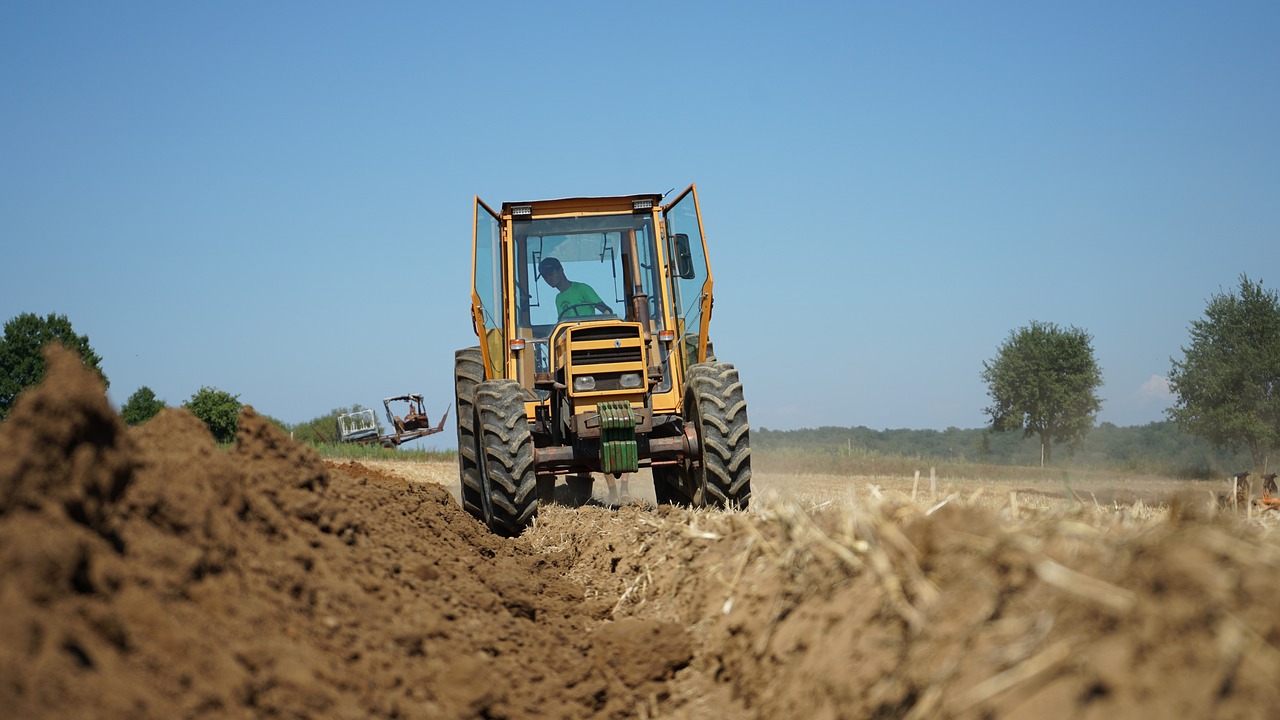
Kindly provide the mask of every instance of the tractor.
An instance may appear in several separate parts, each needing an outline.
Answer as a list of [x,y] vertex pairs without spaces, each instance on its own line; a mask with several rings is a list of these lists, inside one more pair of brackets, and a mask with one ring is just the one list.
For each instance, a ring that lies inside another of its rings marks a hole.
[[746,509],[752,496],[749,428],[741,381],[734,365],[716,361],[708,333],[713,304],[711,272],[695,186],[691,185],[666,205],[658,194],[505,202],[497,212],[477,196],[474,205],[471,319],[480,344],[455,352],[456,423],[463,508],[500,536],[517,536],[535,519],[539,503],[551,499],[561,476],[573,496],[590,497],[593,472],[615,479],[648,467],[658,503]]

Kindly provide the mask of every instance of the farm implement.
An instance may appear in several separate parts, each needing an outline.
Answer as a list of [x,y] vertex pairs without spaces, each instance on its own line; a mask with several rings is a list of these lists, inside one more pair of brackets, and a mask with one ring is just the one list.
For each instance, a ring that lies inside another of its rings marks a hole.
[[[393,431],[383,435],[373,408],[339,415],[337,419],[338,441],[367,445],[377,444],[389,448],[442,431],[448,416],[448,407],[437,425],[432,427],[425,411],[423,395],[417,394],[406,394],[383,399],[387,421]],[[403,414],[397,415],[392,408],[392,403],[402,403],[408,405]]]

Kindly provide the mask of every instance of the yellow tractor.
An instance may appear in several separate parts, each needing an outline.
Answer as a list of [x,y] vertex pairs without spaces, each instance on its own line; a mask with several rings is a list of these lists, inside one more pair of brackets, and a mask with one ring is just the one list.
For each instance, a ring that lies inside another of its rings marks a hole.
[[560,475],[578,498],[590,496],[593,472],[616,478],[650,468],[657,502],[746,508],[751,497],[749,427],[741,382],[733,365],[715,361],[707,335],[712,308],[712,279],[695,187],[691,186],[666,205],[659,194],[506,202],[497,212],[476,196],[474,211],[472,321],[480,343],[455,354],[455,382],[461,491],[465,509],[499,535],[516,536],[533,521],[540,500],[552,498]]

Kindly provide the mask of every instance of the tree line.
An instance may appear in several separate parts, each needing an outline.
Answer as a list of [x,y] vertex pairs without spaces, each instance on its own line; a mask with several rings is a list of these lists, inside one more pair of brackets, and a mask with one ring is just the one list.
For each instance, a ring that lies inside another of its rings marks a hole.
[[[1166,413],[1182,433],[1202,439],[1218,450],[1248,449],[1251,466],[1260,473],[1267,471],[1273,450],[1280,445],[1280,295],[1241,274],[1238,292],[1220,292],[1210,298],[1203,318],[1192,322],[1189,342],[1180,358],[1172,358],[1167,381],[1176,403]],[[1056,324],[1033,321],[1029,326],[1012,331],[993,359],[984,362],[981,374],[993,402],[986,410],[992,432],[1022,431],[1022,436],[1038,438],[1041,467],[1051,462],[1053,444],[1065,442],[1073,453],[1080,450],[1087,435],[1092,435],[1101,402],[1096,392],[1102,381],[1102,372],[1094,356],[1091,335],[1077,327],[1060,328]]]
[[[989,427],[964,429],[952,427],[945,430],[893,429],[877,430],[864,427],[825,427],[789,430],[752,429],[753,451],[761,454],[798,449],[808,455],[838,456],[863,454],[920,459],[923,463],[968,462],[994,465],[1036,466],[1040,458],[1039,440],[1014,433],[992,432]],[[1072,467],[1158,475],[1191,479],[1222,478],[1248,468],[1250,463],[1249,451],[1216,448],[1207,440],[1183,432],[1174,421],[1166,420],[1139,426],[1118,426],[1106,421],[1093,429],[1065,458],[1059,457],[1058,464],[1069,463]]]
[[[107,388],[110,382],[101,367],[102,359],[92,348],[87,337],[75,331],[67,316],[51,313],[44,317],[24,312],[6,322],[0,344],[0,422],[4,419],[21,392],[40,383],[46,371],[42,352],[45,345],[55,341],[80,355],[85,365],[97,373]],[[203,386],[179,406],[190,412],[207,426],[217,442],[226,444],[234,440],[243,403],[238,395],[213,387]],[[337,408],[324,415],[293,426],[268,415],[262,416],[303,442],[335,442],[337,415],[365,409],[357,404],[349,408]],[[132,393],[121,407],[121,418],[127,425],[134,426],[146,422],[170,405],[145,384]],[[383,427],[378,420],[379,435]]]

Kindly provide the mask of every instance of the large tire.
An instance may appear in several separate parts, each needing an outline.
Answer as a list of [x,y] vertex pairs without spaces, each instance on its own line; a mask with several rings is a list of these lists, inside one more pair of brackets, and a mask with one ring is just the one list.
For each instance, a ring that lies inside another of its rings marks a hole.
[[749,431],[746,404],[740,379],[734,365],[727,363],[710,362],[690,365],[685,388],[685,423],[693,423],[698,435],[702,461],[691,469],[692,493],[694,502],[702,490],[706,505],[743,509],[748,507],[751,495],[751,473]]
[[537,478],[535,471],[533,442],[525,411],[523,390],[516,380],[498,379],[481,382],[476,391],[476,410],[479,421],[481,474],[485,496],[488,525],[495,533],[508,537],[518,536],[532,521],[538,508]]
[[480,475],[479,438],[476,430],[478,423],[475,406],[476,387],[484,380],[483,358],[479,347],[470,347],[455,352],[455,399],[459,468],[463,509],[486,525],[490,522],[485,507],[483,482]]

